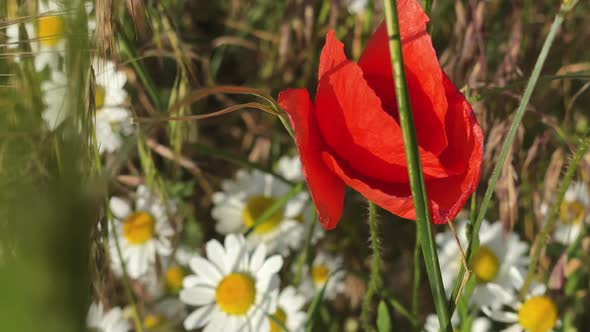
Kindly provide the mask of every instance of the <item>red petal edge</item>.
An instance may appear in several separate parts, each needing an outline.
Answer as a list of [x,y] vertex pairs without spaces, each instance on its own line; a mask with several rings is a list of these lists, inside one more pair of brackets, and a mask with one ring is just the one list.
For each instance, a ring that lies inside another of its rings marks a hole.
[[322,162],[321,155],[325,151],[325,146],[315,122],[315,117],[312,116],[314,106],[306,89],[289,89],[279,93],[278,101],[280,106],[287,112],[294,130],[296,143],[299,150],[303,173],[306,179],[311,196],[314,202],[320,223],[326,229],[331,229],[336,226],[342,214],[344,199],[345,184]]

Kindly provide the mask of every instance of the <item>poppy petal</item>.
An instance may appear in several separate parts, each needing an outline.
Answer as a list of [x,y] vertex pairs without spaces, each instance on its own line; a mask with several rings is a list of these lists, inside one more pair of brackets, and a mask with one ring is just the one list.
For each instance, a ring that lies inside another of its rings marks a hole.
[[[343,49],[343,44],[335,38],[332,30],[327,35],[320,62],[320,80],[316,97],[315,116],[325,144],[329,147],[329,151],[345,161],[354,169],[362,174],[370,174],[375,178],[388,182],[408,182],[405,154],[400,126],[393,117],[382,109],[381,101],[367,83],[359,66],[353,62],[346,60]],[[460,174],[453,169],[445,167],[434,153],[420,149],[420,153],[426,178],[439,178]]]
[[[447,148],[443,154],[445,158],[464,165],[465,170],[462,174],[443,178],[426,180],[426,184],[433,224],[442,224],[454,219],[464,205],[466,201],[476,188],[479,182],[483,149],[483,134],[477,122],[470,106],[463,96],[444,74],[446,92],[450,107],[447,117],[449,125],[455,135],[449,138],[449,142],[454,144],[452,148]],[[355,170],[345,161],[327,153],[323,153],[322,158],[327,166],[341,178],[344,182],[367,198],[383,208],[401,217],[409,219],[415,219],[415,214],[413,201],[408,183],[385,182],[379,178],[373,178],[371,173],[362,173]],[[453,147],[456,143],[459,147]]]
[[325,147],[312,114],[314,108],[306,89],[289,89],[279,94],[279,104],[288,114],[294,130],[296,142],[300,155],[303,173],[306,179],[310,193],[315,204],[320,223],[327,229],[331,229],[335,227],[341,216],[343,207],[345,186],[343,182],[331,171],[324,165],[320,157]]
[[[445,123],[445,116],[447,108],[447,103],[444,93],[443,82],[440,66],[430,38],[426,31],[426,23],[428,19],[418,2],[414,0],[398,1],[398,10],[402,41],[402,49],[407,83],[419,145],[426,150],[438,156],[447,146]],[[369,41],[359,61],[366,80],[383,102],[383,107],[393,113],[397,113],[397,106],[395,101],[394,86],[386,27],[385,23],[382,23]]]

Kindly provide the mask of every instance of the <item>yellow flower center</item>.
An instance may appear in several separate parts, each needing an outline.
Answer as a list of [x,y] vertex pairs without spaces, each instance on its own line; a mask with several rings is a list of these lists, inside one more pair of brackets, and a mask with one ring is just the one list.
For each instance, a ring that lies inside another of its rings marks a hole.
[[269,318],[270,322],[270,332],[280,332],[284,331],[282,327],[278,324],[277,325],[277,321],[281,323],[284,326],[286,322],[287,317],[285,312],[282,308],[278,307],[276,312],[272,315],[274,319]]
[[481,246],[478,250],[474,258],[472,269],[476,276],[478,281],[482,283],[486,283],[492,281],[496,276],[498,272],[500,266],[500,262],[498,258],[495,254],[489,247],[485,246]]
[[178,266],[172,266],[167,269],[167,270],[165,274],[165,278],[166,284],[169,289],[174,291],[179,290],[182,286],[182,284],[185,274],[182,268]]
[[330,272],[328,268],[324,265],[323,264],[319,264],[317,265],[313,265],[311,269],[311,276],[313,281],[316,285],[320,285],[324,284],[327,280]]
[[217,287],[215,296],[216,302],[220,309],[229,315],[242,315],[246,314],[255,301],[256,291],[254,281],[250,275],[243,273],[232,273],[223,278]]
[[43,16],[38,18],[37,25],[37,36],[41,44],[45,46],[51,47],[55,47],[59,41],[63,38],[64,30],[64,20],[61,16],[52,15],[50,16]]
[[569,202],[564,201],[560,207],[560,218],[563,223],[572,224],[577,224],[581,223],[585,216],[585,208],[584,204],[578,201],[567,201]]
[[144,321],[144,327],[148,329],[152,329],[157,327],[161,325],[165,320],[165,319],[162,315],[156,314],[149,314],[145,316]]
[[[243,213],[244,224],[248,227],[252,227],[257,219],[258,220],[266,210],[272,206],[275,202],[274,198],[263,196],[254,196],[247,201]],[[284,217],[282,208],[280,209],[257,225],[254,231],[256,233],[262,234],[270,232],[276,228]]]
[[152,215],[146,212],[139,211],[141,212],[135,212],[131,214],[124,220],[123,225],[123,234],[126,239],[129,243],[137,245],[142,244],[153,238],[155,231],[155,221]]
[[96,85],[95,88],[95,108],[97,112],[101,110],[104,107],[106,91],[104,87],[100,85]]
[[552,329],[556,325],[557,319],[557,309],[555,304],[548,296],[537,296],[529,299],[523,303],[518,313],[518,320],[520,324],[526,331],[533,332],[546,332]]

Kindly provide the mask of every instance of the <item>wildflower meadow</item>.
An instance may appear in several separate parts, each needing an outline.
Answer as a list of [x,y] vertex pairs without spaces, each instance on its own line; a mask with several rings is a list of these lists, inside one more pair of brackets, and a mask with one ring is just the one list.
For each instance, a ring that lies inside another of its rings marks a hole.
[[218,0],[0,0],[0,332],[171,332],[192,331],[215,332],[439,332],[590,332],[590,46],[589,2],[573,0]]

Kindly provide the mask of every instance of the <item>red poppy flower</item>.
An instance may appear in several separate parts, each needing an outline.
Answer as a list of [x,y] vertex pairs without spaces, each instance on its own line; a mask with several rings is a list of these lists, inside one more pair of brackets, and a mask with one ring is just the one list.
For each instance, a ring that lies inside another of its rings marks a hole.
[[[345,184],[351,187],[381,207],[403,218],[416,219],[410,188],[401,129],[399,125],[386,29],[384,22],[371,38],[358,63],[347,60],[343,50],[343,44],[335,38],[333,31],[328,32],[320,59],[317,90],[314,103],[305,89],[289,89],[279,94],[279,104],[289,114],[307,183],[322,225],[328,229],[335,227],[342,214]],[[428,18],[416,0],[397,0],[406,75],[431,213],[435,224],[445,223],[455,217],[478,185],[483,149],[483,135],[470,105],[441,69],[426,28]]]

